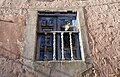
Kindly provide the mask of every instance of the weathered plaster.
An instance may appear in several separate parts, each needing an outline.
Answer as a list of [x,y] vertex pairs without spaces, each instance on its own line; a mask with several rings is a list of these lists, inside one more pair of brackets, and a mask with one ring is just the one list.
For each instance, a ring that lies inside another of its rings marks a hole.
[[[76,71],[78,74],[78,70],[84,71],[84,70],[88,68],[86,68],[85,59],[86,59],[88,63],[88,60],[90,64],[90,60],[86,58],[89,58],[88,54],[89,50],[87,49],[89,49],[87,42],[87,37],[85,31],[86,28],[83,26],[85,26],[84,13],[82,7],[78,7],[73,5],[74,6],[63,8],[65,7],[59,8],[48,8],[48,6],[47,4],[45,8],[40,6],[37,7],[33,9],[33,8],[28,9],[28,18],[27,18],[25,30],[24,35],[24,49],[26,50],[22,51],[25,53],[23,54],[28,60],[25,59],[24,61],[25,65],[26,65],[32,68],[34,72],[34,70],[39,70],[39,69],[35,67],[39,67],[39,64],[36,63],[35,59],[34,55],[35,57],[35,51],[36,35],[36,28],[37,16],[37,12],[40,11],[60,11],[64,12],[65,10],[65,12],[70,11],[77,11],[78,15],[78,18],[77,19],[79,23],[78,22],[79,27],[82,27],[78,29],[80,29],[80,38],[81,42],[80,42],[82,57],[82,61],[74,62],[76,61],[70,61],[69,63],[67,61],[66,65],[62,65],[58,67],[58,70],[64,71],[64,73],[65,73],[65,72],[69,74],[69,73],[70,72],[72,73],[70,75],[72,76],[70,77],[75,76],[76,72],[75,74]],[[49,62],[44,62],[45,65],[47,64],[54,65],[52,64],[56,65],[56,66],[60,64],[65,63],[65,62],[51,61]],[[42,71],[45,69],[40,69],[41,71],[41,72],[45,73],[49,76],[50,76],[49,71],[50,69],[46,67],[45,66],[46,70],[47,71]],[[60,69],[67,66],[67,63],[69,64],[70,63],[74,65],[72,65],[71,66],[73,66],[72,70],[71,69],[70,67],[68,68],[69,67],[62,69]],[[51,74],[56,75],[60,74],[56,71],[56,73],[55,71]],[[61,74],[60,77],[63,76],[61,77],[65,77],[65,75],[62,76]],[[68,73],[68,71],[65,71],[66,70],[70,69],[68,70],[70,70]],[[42,75],[38,73],[38,77],[40,75]],[[46,77],[44,74],[42,77]],[[73,69],[74,71],[75,72],[71,72]],[[85,46],[84,48],[83,49],[83,45]],[[82,66],[77,66],[80,65],[81,65],[82,63]],[[74,67],[77,67],[76,70]],[[73,7],[75,8],[70,8]],[[42,63],[43,63],[43,62],[39,62]],[[76,64],[75,66],[74,63]],[[84,45],[86,45],[88,46],[86,46]],[[85,52],[85,56],[84,54]],[[79,72],[80,74],[80,71]]]
[[[37,77],[34,70],[30,70],[34,68],[32,68],[24,64],[23,63],[23,58],[26,59],[24,58],[28,57],[26,53],[25,52],[26,56],[23,57],[23,48],[24,47],[20,44],[23,44],[23,37],[24,27],[25,27],[27,23],[25,23],[28,18],[28,10],[31,9],[36,10],[33,8],[41,9],[41,11],[43,7],[43,10],[47,8],[49,8],[46,10],[57,8],[55,9],[63,10],[68,7],[72,5],[73,6],[68,9],[70,10],[76,8],[74,7],[80,7],[85,8],[84,10],[85,18],[87,29],[83,30],[82,33],[87,32],[89,41],[90,52],[91,59],[94,66],[94,70],[93,71],[97,77],[113,77],[117,76],[118,77],[120,76],[120,57],[119,53],[120,49],[119,42],[119,20],[120,0],[86,0],[82,1],[78,0],[73,1],[69,0],[62,0],[46,1],[42,2],[41,0],[0,0],[0,77]],[[89,77],[89,71],[87,70],[82,73],[82,74],[86,74],[86,77]],[[33,66],[33,62],[32,61],[32,65],[29,66]],[[86,47],[85,43],[83,46]],[[88,51],[86,48],[83,48]],[[80,8],[77,8],[75,11],[78,9]],[[32,59],[32,55],[30,59]],[[29,60],[28,63],[30,63]]]

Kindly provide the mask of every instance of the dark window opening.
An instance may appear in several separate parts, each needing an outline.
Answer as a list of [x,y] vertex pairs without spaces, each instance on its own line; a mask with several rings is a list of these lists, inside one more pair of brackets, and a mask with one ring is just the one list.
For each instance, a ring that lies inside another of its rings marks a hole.
[[38,12],[37,30],[37,35],[36,50],[37,54],[36,52],[36,58],[38,61],[42,61],[57,60],[81,60],[80,42],[79,37],[79,31],[77,27],[76,20],[77,13],[75,12],[67,11],[69,12]]

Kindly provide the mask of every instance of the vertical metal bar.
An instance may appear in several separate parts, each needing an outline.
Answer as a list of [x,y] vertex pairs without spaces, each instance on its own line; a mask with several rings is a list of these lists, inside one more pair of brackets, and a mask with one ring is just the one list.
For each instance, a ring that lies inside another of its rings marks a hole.
[[65,60],[64,55],[64,42],[63,37],[64,39],[63,35],[64,33],[62,31],[61,36],[61,43],[62,47],[61,45],[62,52],[61,50],[62,54],[62,60]]
[[69,32],[70,40],[70,46],[71,56],[71,60],[74,60],[73,55],[73,51],[72,48],[73,50],[72,45],[72,38],[71,34],[73,33]]
[[56,60],[56,43],[55,34],[57,33],[53,33],[53,60]]

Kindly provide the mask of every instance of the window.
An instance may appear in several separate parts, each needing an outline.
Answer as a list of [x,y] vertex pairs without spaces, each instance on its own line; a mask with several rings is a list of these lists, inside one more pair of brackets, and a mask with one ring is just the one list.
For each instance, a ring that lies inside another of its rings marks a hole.
[[36,35],[37,35],[36,48],[36,58],[38,61],[42,61],[59,60],[81,60],[81,53],[80,44],[79,31],[78,27],[76,23],[77,23],[77,12],[38,12],[37,30]]

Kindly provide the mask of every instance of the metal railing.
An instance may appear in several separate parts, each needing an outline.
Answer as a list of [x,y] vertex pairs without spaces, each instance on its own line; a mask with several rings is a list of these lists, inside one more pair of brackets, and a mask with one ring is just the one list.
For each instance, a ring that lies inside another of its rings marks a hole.
[[65,33],[69,33],[69,36],[70,40],[69,38],[70,42],[69,40],[70,44],[70,48],[71,56],[71,60],[74,60],[73,55],[73,51],[72,38],[72,33],[80,33],[77,31],[51,31],[52,34],[53,32],[53,60],[56,60],[56,54],[55,56],[56,52],[56,38],[55,38],[57,33],[60,33],[61,37],[61,50],[62,56],[62,60],[65,60],[64,51],[64,35]]
[[[79,36],[80,32],[78,31],[51,31],[47,32],[36,32],[41,34],[44,35],[45,35],[45,37],[49,35],[52,35],[52,42],[53,40],[52,44],[53,48],[52,46],[52,54],[54,55],[50,55],[53,57],[49,60],[65,60],[69,59],[67,60],[79,60],[83,57],[80,56],[82,56],[80,50],[81,52],[80,45],[80,37]],[[44,54],[45,52],[44,56],[44,60],[48,60],[50,59],[47,57],[48,52],[47,54],[48,51],[46,49],[46,45],[47,45],[45,40],[45,45],[46,43],[45,47],[43,48],[45,48],[44,52],[45,50]],[[68,48],[66,48],[66,43],[67,41]],[[67,40],[65,39],[67,36]],[[70,57],[66,57],[66,55],[68,56]],[[43,39],[46,40],[46,38]]]

